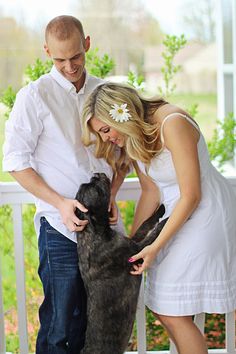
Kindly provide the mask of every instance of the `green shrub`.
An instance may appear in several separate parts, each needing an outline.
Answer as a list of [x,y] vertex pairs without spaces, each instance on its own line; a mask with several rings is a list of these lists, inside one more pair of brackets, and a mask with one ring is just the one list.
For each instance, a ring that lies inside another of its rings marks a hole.
[[161,95],[167,98],[168,97],[173,93],[177,85],[173,83],[173,80],[176,74],[181,70],[181,66],[179,65],[175,65],[174,63],[174,59],[177,53],[186,45],[187,41],[184,35],[185,34],[183,34],[179,36],[179,37],[175,35],[166,35],[166,36],[163,42],[164,46],[164,51],[162,52],[162,56],[164,60],[164,64],[161,69],[161,74],[162,72],[164,83],[164,88],[163,88],[159,86],[158,88]]
[[227,117],[222,121],[217,121],[217,127],[214,131],[212,139],[208,143],[208,149],[211,160],[215,160],[221,170],[225,162],[232,161],[234,157],[234,152],[236,148],[236,121],[234,117],[233,113],[229,113]]
[[107,54],[105,53],[102,57],[98,55],[99,48],[94,48],[96,49],[91,50],[86,53],[86,67],[91,75],[93,75],[97,77],[104,78],[112,71],[115,66],[114,60]]
[[26,84],[32,81],[34,81],[36,80],[43,75],[49,73],[53,65],[53,64],[52,60],[46,60],[44,63],[41,59],[37,58],[35,62],[35,64],[27,66],[25,72]]

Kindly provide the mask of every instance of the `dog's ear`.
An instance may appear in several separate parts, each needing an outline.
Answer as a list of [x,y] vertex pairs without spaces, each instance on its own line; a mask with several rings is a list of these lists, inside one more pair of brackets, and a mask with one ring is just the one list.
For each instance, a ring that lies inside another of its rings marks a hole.
[[81,220],[89,220],[89,217],[87,211],[86,213],[81,211],[80,209],[76,208],[75,213],[76,216]]
[[[80,202],[83,206],[87,208],[86,197],[87,185],[89,184],[84,183],[83,185],[82,183],[76,195],[75,199]],[[83,220],[87,219],[86,213],[82,212],[80,209],[76,208],[75,213],[77,217],[81,220]]]
[[78,209],[76,210],[76,214],[80,220],[86,219],[90,221],[95,223],[102,224],[108,222],[109,216],[108,210],[110,198],[110,193],[104,190],[100,184],[96,179],[91,179],[91,182],[86,184],[82,184],[75,198],[89,211],[87,213],[83,213]]

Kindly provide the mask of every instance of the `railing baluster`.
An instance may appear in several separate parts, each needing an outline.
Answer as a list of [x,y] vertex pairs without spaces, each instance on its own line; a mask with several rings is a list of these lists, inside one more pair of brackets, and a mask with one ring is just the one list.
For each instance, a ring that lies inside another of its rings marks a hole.
[[195,315],[194,320],[195,323],[199,329],[202,333],[203,334],[204,334],[205,320],[205,313],[202,313]]
[[1,267],[1,257],[0,259],[0,354],[4,354],[6,353],[5,340],[5,335],[4,320],[4,316],[3,299],[2,284]]
[[145,313],[144,294],[144,278],[142,278],[142,282],[141,284],[139,297],[138,306],[136,317],[137,321],[137,335],[138,341],[137,339],[138,354],[145,354],[146,352],[146,318]]
[[225,321],[226,345],[227,354],[235,353],[235,312],[230,312],[225,315]]
[[178,354],[176,347],[173,342],[174,341],[170,340],[170,354]]
[[24,244],[22,228],[22,208],[21,204],[17,204],[13,206],[13,214],[14,236],[15,263],[16,279],[17,301],[18,323],[18,328],[20,347],[20,354],[28,354],[28,339],[27,322],[26,301],[25,282],[24,259]]

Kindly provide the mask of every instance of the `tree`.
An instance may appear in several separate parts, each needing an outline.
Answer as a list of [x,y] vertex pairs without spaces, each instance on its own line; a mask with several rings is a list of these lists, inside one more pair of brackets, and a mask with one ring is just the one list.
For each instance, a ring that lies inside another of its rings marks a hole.
[[107,52],[114,59],[117,65],[114,69],[114,74],[121,75],[128,72],[130,68],[135,68],[137,72],[141,72],[143,63],[144,49],[145,45],[161,43],[162,35],[158,22],[144,10],[143,6],[140,0],[123,0],[121,5],[119,0],[103,0],[99,1],[93,0],[80,0],[76,5],[75,12],[82,21],[84,25],[85,33],[91,35],[91,45],[100,49],[101,53]]
[[42,53],[39,35],[31,30],[30,32],[27,28],[22,25],[19,25],[16,20],[10,17],[0,17],[0,91],[4,88],[9,85],[11,85],[15,88],[19,88],[22,83],[22,73],[27,63],[31,63]]
[[204,43],[209,43],[215,41],[216,34],[215,33],[216,0],[198,0],[197,2],[194,0],[186,0],[184,4],[182,9],[183,17],[183,21],[189,29],[192,34],[194,38]]

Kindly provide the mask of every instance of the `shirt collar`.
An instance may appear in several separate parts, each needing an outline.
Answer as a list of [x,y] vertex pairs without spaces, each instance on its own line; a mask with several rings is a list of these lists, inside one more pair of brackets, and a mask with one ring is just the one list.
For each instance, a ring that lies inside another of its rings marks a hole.
[[[76,94],[76,89],[74,85],[68,80],[58,71],[54,65],[53,66],[50,72],[51,76],[57,81],[59,85],[63,87],[68,93],[71,92],[75,92]],[[83,86],[77,94],[79,94],[77,95],[83,94],[89,78],[89,76],[86,70],[85,71],[85,81]]]

